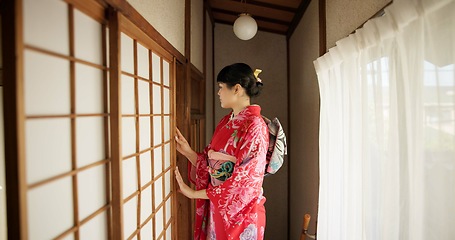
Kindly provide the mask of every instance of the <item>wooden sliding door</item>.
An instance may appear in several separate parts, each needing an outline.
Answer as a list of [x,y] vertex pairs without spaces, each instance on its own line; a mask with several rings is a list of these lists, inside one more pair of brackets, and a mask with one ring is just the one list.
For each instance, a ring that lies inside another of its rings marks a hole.
[[5,89],[5,123],[6,169],[8,217],[8,236],[13,239],[176,239],[175,196],[173,169],[175,165],[174,133],[175,123],[175,58],[123,15],[112,8],[105,1],[79,0],[18,0],[2,2],[2,21],[4,56]]
[[120,17],[120,60],[121,72],[120,76],[121,96],[121,116],[122,140],[121,144],[122,155],[123,215],[123,224],[124,236],[130,239],[137,237],[141,239],[159,239],[168,240],[172,239],[172,212],[173,192],[172,188],[174,163],[170,160],[175,158],[171,138],[173,134],[173,112],[174,61],[172,56],[157,45],[124,17]]
[[27,229],[29,239],[49,239],[53,238],[76,239],[105,239],[109,237],[110,229],[110,162],[108,129],[109,119],[107,96],[107,73],[106,22],[104,18],[104,10],[100,5],[92,4],[90,15],[74,6],[63,1],[37,0],[23,0],[21,9],[23,25],[16,26],[23,31],[23,49],[19,45],[18,53],[22,55],[23,79],[16,79],[23,84],[22,92],[23,110],[17,117],[23,119],[23,135],[24,155],[21,163],[24,168],[24,182],[22,186],[26,226],[20,226]]

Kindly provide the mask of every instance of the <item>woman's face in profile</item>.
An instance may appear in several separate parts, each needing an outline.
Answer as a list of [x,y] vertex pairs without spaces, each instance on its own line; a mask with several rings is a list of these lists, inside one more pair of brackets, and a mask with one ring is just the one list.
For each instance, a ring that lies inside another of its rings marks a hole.
[[224,83],[218,83],[219,88],[218,93],[219,98],[220,98],[221,107],[224,108],[232,108],[233,104],[236,100],[235,87],[232,87],[231,89]]

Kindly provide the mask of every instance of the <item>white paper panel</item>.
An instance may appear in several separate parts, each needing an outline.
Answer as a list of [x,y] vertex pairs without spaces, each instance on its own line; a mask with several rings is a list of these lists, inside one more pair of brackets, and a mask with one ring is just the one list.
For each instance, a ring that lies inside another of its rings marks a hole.
[[123,33],[121,33],[121,70],[129,73],[134,74],[134,48],[133,39]]
[[163,88],[163,95],[164,101],[163,105],[164,109],[164,114],[170,114],[170,93],[169,89],[165,88]]
[[71,171],[71,140],[70,119],[63,118],[61,119],[41,119],[27,120],[26,122],[25,143],[27,183],[32,183],[49,178],[53,176]]
[[158,211],[155,216],[155,223],[156,235],[157,237],[163,232],[164,228],[163,211],[163,207],[161,207]]
[[169,143],[165,145],[165,149],[164,164],[165,162],[164,169],[165,169],[169,168],[171,164],[170,155],[170,143]]
[[75,71],[76,81],[76,113],[103,113],[103,71],[83,64],[76,63]]
[[137,62],[138,71],[138,75],[145,78],[149,79],[149,53],[148,49],[147,49],[139,43],[137,45],[137,56],[138,64]]
[[62,238],[62,240],[74,240],[75,239],[74,234],[70,234]]
[[171,199],[173,198],[169,198],[166,202],[166,211],[165,220],[166,218],[165,224],[166,224],[170,221],[171,217],[171,213],[172,207],[171,209],[172,204],[170,203],[172,203]]
[[99,214],[95,217],[80,227],[80,239],[94,239],[101,240],[106,239],[108,238],[107,233],[107,220],[106,211],[104,212]]
[[24,42],[28,44],[66,55],[69,55],[68,16],[68,7],[66,3],[62,1],[48,0],[23,0],[24,18]]
[[121,77],[121,94],[122,110],[121,108],[122,114],[134,114],[135,112],[135,97],[134,80],[133,78],[123,75]]
[[140,136],[140,150],[144,150],[150,148],[151,146],[151,136],[150,121],[150,117],[141,117],[139,118]]
[[152,77],[154,82],[161,83],[161,61],[159,56],[154,53],[152,53]]
[[124,204],[123,208],[123,212],[124,220],[123,218],[124,235],[125,239],[133,233],[137,228],[137,197],[133,197],[132,199],[125,203]]
[[70,93],[69,70],[69,61],[62,59],[26,50],[25,53],[24,74],[25,104],[25,113],[29,115],[32,114],[70,114]]
[[[162,185],[162,177],[161,177],[155,181],[154,186],[154,198],[155,208],[159,208],[157,207],[162,203],[163,199],[163,195],[162,190],[163,186]],[[162,221],[162,218],[161,219]]]
[[158,85],[153,84],[153,114],[161,114],[161,87]]
[[76,119],[76,150],[77,166],[80,167],[102,160],[106,158],[105,153],[104,130],[104,122],[103,117],[80,117]]
[[28,239],[49,239],[54,238],[73,226],[73,213],[72,184],[71,177],[67,177],[30,190],[27,195],[28,227]]
[[74,10],[74,22],[75,54],[76,58],[82,59],[97,64],[102,65],[102,57],[103,53],[102,46],[102,25],[98,22],[88,16],[77,10]]
[[140,168],[141,182],[141,186],[143,186],[150,182],[151,180],[151,152],[149,151],[140,155]]
[[168,229],[166,231],[166,240],[171,240],[172,238],[172,225],[169,225]]
[[136,133],[135,122],[135,118],[131,117],[125,117],[123,118],[122,119],[122,152],[123,156],[127,156],[135,153],[136,151]]
[[[141,228],[141,240],[152,240],[153,238],[153,222],[151,221],[149,221],[145,226]],[[169,240],[171,240],[170,237]]]
[[137,181],[137,176],[136,159],[134,158],[129,158],[131,159],[124,160],[122,161],[123,173],[122,171],[123,177],[123,197],[124,199],[132,194],[138,190]]
[[106,165],[101,165],[86,170],[79,173],[77,178],[78,184],[78,189],[79,219],[82,220],[86,218],[102,207],[106,204]]
[[143,223],[152,213],[152,189],[151,185],[141,193],[141,223]]
[[164,116],[164,142],[166,142],[170,140],[170,117],[168,116]]
[[142,114],[150,114],[150,89],[150,83],[140,80],[138,82],[138,89],[139,113]]
[[162,131],[161,118],[160,116],[156,116],[154,117],[153,118],[153,125],[154,145],[158,145],[162,143]]
[[167,61],[163,59],[163,84],[166,86],[170,86],[170,75],[169,62],[167,62]]
[[171,176],[170,171],[167,171],[165,175],[165,179],[164,177],[165,183],[165,193],[164,197],[166,197],[170,194],[171,190]]
[[163,172],[162,165],[162,148],[160,147],[154,149],[154,162],[153,160],[154,168],[154,178]]

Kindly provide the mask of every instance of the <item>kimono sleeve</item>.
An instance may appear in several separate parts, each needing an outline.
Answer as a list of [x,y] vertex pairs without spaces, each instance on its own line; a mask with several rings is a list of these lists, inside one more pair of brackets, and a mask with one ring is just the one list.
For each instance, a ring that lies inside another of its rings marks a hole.
[[258,121],[252,124],[239,140],[239,147],[236,152],[237,163],[232,175],[224,182],[220,185],[216,187],[211,186],[206,191],[209,198],[221,215],[226,228],[240,224],[246,218],[251,216],[248,216],[262,196],[262,187],[264,172],[266,161],[266,154],[268,146],[268,130],[264,123]]

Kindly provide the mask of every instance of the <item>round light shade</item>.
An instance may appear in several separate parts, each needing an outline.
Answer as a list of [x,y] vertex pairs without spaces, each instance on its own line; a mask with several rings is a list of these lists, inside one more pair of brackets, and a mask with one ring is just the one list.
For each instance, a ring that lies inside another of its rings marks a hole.
[[235,34],[239,39],[244,40],[248,40],[252,38],[256,35],[258,27],[256,22],[250,15],[246,13],[242,13],[235,21],[233,26],[233,30]]

